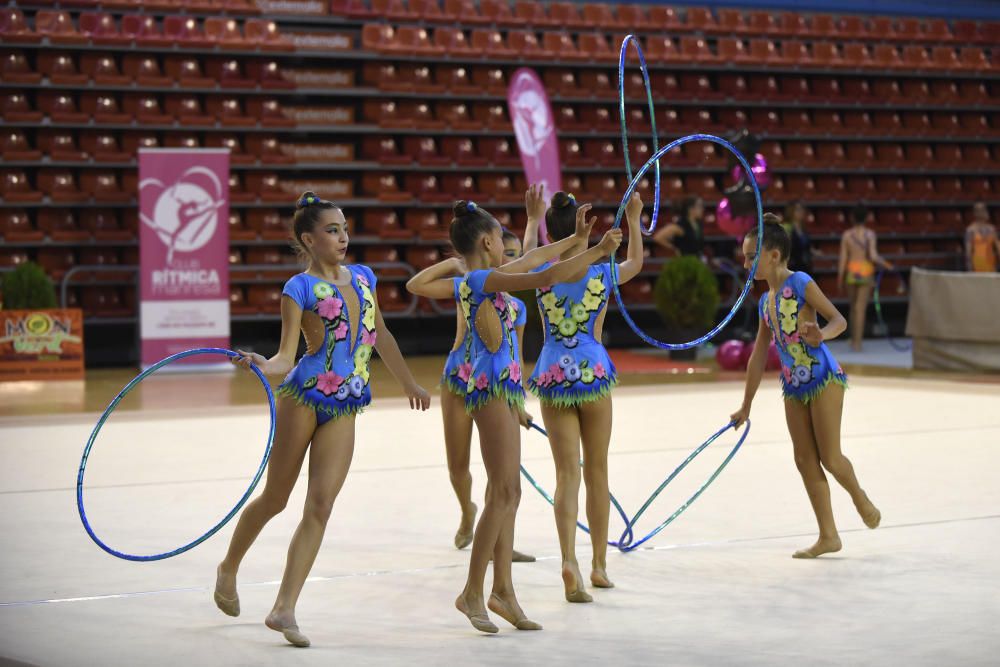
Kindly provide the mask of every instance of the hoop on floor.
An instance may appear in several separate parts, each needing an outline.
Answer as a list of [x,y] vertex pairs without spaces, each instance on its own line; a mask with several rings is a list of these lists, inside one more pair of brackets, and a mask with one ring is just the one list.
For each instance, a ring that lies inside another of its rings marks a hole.
[[896,351],[905,352],[912,350],[912,342],[909,344],[902,343],[896,340],[891,336],[889,327],[883,316],[880,297],[880,284],[884,274],[884,270],[880,270],[876,275],[873,293],[873,301],[878,322],[886,331],[886,338],[889,343]]
[[200,537],[172,551],[149,555],[139,555],[129,554],[116,550],[105,543],[96,535],[87,518],[83,498],[83,483],[87,461],[95,441],[103,425],[120,402],[137,384],[160,368],[180,359],[192,356],[206,354],[219,354],[234,358],[241,356],[233,351],[219,348],[199,348],[178,353],[161,360],[143,371],[127,384],[110,403],[101,416],[91,434],[84,449],[77,477],[77,506],[82,523],[89,536],[102,549],[112,555],[126,560],[143,562],[161,560],[174,556],[189,550],[211,537],[233,518],[249,498],[262,476],[270,456],[275,430],[275,400],[270,384],[256,365],[250,364],[251,368],[263,385],[268,399],[270,415],[270,426],[262,461],[247,490],[228,514]]
[[[612,502],[626,526],[618,541],[608,541],[608,545],[627,553],[636,549],[654,537],[677,518],[706,490],[733,458],[748,436],[750,428],[750,420],[747,420],[743,433],[728,455],[696,492],[665,520],[651,532],[637,541],[634,540],[634,529],[636,524],[658,496],[697,456],[729,429],[734,427],[733,421],[715,433],[695,449],[659,486],[644,503],[634,517],[629,517],[613,494],[609,494]],[[522,474],[549,503],[554,506],[554,500],[528,472],[522,464],[520,468]],[[589,527],[578,520],[577,525],[580,529],[589,534]],[[546,431],[532,422],[531,427],[547,437]]]
[[708,487],[718,476],[733,458],[748,436],[750,429],[750,420],[747,420],[743,433],[733,448],[722,462],[696,492],[665,520],[651,532],[637,541],[632,541],[633,529],[638,521],[657,497],[681,471],[705,449],[730,428],[735,428],[735,423],[731,422],[711,436],[694,450],[660,485],[647,500],[631,520],[627,531],[625,531],[616,546],[623,552],[631,552],[655,536],[684,512]]

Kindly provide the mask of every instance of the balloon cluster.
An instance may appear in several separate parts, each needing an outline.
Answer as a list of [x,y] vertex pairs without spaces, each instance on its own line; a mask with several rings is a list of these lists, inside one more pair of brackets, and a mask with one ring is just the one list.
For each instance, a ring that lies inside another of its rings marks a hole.
[[[741,239],[756,221],[754,195],[743,166],[731,157],[730,162],[730,175],[733,183],[725,189],[723,199],[719,202],[716,212],[716,221],[723,231]],[[752,163],[750,168],[760,190],[765,190],[771,184],[772,176],[765,157],[759,151],[759,140],[757,136],[744,129],[734,133],[729,138],[732,144],[736,146],[748,163]]]

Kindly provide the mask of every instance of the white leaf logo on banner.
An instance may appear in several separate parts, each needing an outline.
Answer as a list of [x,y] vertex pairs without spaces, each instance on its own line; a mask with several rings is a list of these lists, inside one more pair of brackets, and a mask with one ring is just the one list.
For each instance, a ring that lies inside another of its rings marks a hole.
[[528,76],[521,76],[512,84],[515,91],[510,102],[512,121],[521,155],[533,157],[537,166],[541,150],[555,129],[546,99],[534,88],[535,82]]
[[160,180],[153,178],[142,181],[139,186],[140,192],[150,187],[159,194],[154,197],[139,198],[143,201],[155,201],[152,211],[142,210],[140,216],[142,223],[153,229],[159,238],[168,248],[167,262],[172,263],[174,252],[190,252],[200,249],[210,241],[218,225],[218,209],[227,204],[222,198],[222,187],[215,173],[205,167],[192,167],[183,173],[174,184],[167,186]]

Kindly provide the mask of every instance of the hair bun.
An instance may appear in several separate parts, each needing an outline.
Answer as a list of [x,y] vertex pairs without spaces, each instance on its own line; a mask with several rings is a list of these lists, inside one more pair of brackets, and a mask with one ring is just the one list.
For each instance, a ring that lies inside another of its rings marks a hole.
[[301,195],[296,203],[296,209],[303,209],[322,201],[320,197],[311,191],[306,191]]
[[559,209],[564,208],[571,205],[575,205],[576,203],[575,197],[571,194],[561,191],[557,191],[553,196],[551,202],[551,207]]
[[453,215],[456,219],[467,215],[476,211],[478,207],[474,201],[468,200],[461,200],[455,202],[453,205]]

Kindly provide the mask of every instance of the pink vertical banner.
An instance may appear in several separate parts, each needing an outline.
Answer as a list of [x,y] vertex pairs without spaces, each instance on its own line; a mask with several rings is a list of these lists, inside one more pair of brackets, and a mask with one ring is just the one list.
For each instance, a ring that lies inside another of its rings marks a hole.
[[[528,184],[543,184],[547,203],[555,192],[562,189],[560,160],[555,120],[544,85],[535,71],[529,68],[519,68],[512,76],[508,89],[508,108]],[[542,242],[547,241],[544,219],[540,227]]]
[[[140,289],[141,365],[146,367],[171,354],[198,347],[228,347],[230,340],[229,281],[228,268],[229,242],[229,149],[181,149],[139,149]],[[199,355],[179,362],[190,365],[219,364],[219,358]]]

